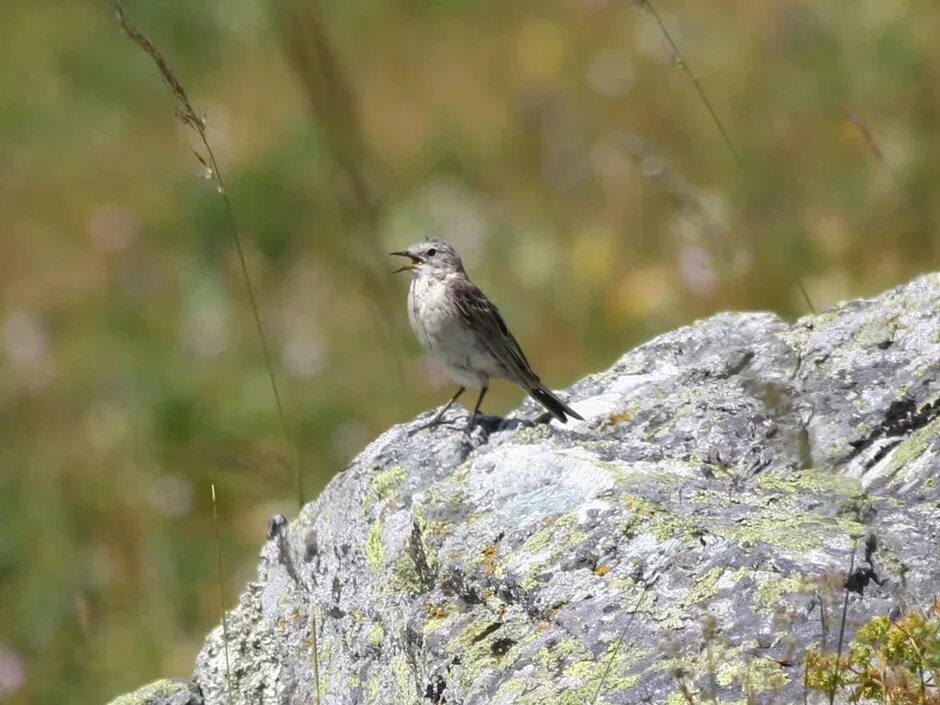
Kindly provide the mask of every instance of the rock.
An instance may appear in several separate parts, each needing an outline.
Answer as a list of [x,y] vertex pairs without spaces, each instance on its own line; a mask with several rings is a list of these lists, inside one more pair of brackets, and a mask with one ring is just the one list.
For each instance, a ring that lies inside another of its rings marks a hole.
[[108,705],[203,705],[203,698],[194,683],[180,679],[162,679],[146,685],[131,693],[126,694],[112,700]]
[[[469,434],[454,428],[414,431],[432,412],[385,433],[360,454],[294,521],[272,521],[257,575],[227,618],[235,703],[314,703],[335,705],[359,703],[499,705],[545,703],[803,702],[802,659],[808,646],[835,649],[847,594],[846,644],[858,626],[872,616],[925,606],[940,586],[940,276],[930,274],[872,300],[856,300],[790,325],[772,314],[721,314],[658,338],[623,356],[608,370],[577,382],[566,395],[585,422],[539,425],[528,422],[540,412],[532,401],[504,420],[489,418]],[[198,657],[194,676],[209,705],[226,703],[222,629],[215,629]]]

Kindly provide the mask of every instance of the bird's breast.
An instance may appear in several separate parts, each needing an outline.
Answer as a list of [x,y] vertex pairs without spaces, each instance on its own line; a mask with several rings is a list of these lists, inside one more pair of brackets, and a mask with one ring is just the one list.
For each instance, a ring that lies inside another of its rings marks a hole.
[[408,301],[409,320],[418,340],[426,350],[439,353],[452,344],[457,343],[462,334],[462,323],[457,307],[450,296],[445,282],[429,276],[414,277],[410,287]]

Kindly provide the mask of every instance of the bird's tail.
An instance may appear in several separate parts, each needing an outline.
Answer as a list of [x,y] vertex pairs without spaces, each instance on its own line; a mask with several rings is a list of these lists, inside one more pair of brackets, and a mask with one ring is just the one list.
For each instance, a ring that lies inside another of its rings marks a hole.
[[567,420],[568,416],[581,420],[584,418],[563,402],[551,391],[541,384],[536,384],[529,391],[530,395],[539,402],[556,418],[564,424]]

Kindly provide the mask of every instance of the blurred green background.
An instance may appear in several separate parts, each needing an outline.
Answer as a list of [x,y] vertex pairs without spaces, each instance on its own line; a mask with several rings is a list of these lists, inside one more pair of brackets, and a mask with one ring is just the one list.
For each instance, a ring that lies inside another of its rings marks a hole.
[[[628,348],[662,331],[722,309],[769,309],[791,318],[809,312],[800,284],[818,309],[847,297],[873,294],[938,265],[940,205],[940,3],[896,0],[654,2],[722,120],[741,160],[733,158],[650,12],[626,0],[421,0],[312,3],[295,0],[129,0],[130,18],[161,48],[207,121],[248,256],[309,498],[377,433],[447,399],[452,387],[419,353],[405,316],[406,277],[392,277],[388,252],[435,233],[457,244],[475,281],[496,300],[542,377],[557,388],[606,366]],[[0,33],[0,536],[0,699],[1,703],[98,703],[160,675],[188,675],[204,634],[219,619],[209,483],[217,484],[229,601],[251,576],[269,516],[296,513],[290,452],[286,451],[222,203],[189,147],[196,137],[173,117],[174,103],[149,58],[118,31],[110,2],[5,0]],[[517,388],[497,383],[485,408],[504,413],[521,401]]]

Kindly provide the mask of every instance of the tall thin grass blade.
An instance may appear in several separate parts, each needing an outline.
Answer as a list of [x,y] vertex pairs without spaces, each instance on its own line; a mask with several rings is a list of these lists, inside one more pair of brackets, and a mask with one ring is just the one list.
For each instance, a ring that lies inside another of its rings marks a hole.
[[650,0],[641,0],[640,6],[653,16],[679,65],[691,80],[703,104],[717,128],[724,142],[735,161],[740,164],[741,160],[738,153],[733,144],[728,133],[703,88],[698,78],[679,49],[671,34]]
[[229,639],[225,606],[226,602],[224,590],[223,565],[219,529],[218,525],[216,492],[214,482],[211,486],[214,531],[216,550],[219,597],[223,635],[223,645],[226,667],[227,705],[232,705],[232,691],[231,670],[229,652]]
[[[700,82],[698,76],[692,69],[657,11],[650,0],[639,0],[638,5],[652,16],[656,22],[672,53],[676,60],[676,64],[681,67],[691,81],[703,105],[710,116],[728,150],[737,166],[741,167],[743,162],[728,133]],[[798,285],[802,295],[810,311],[815,314],[816,310],[805,287],[802,277],[798,277]]]
[[273,366],[272,359],[262,323],[256,298],[230,200],[227,194],[222,173],[207,137],[205,120],[194,110],[184,88],[157,47],[130,22],[121,0],[113,0],[120,27],[139,47],[151,57],[177,102],[176,117],[195,132],[205,151],[205,157],[196,153],[196,157],[206,169],[206,173],[215,183],[225,207],[228,227],[236,249],[265,363],[285,444],[289,455],[293,455],[293,463],[298,504],[301,508],[305,502],[302,472],[298,452],[291,441]]

